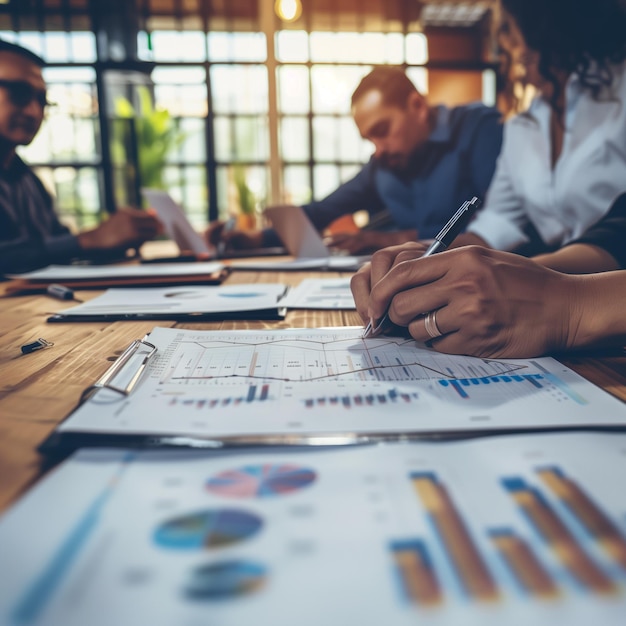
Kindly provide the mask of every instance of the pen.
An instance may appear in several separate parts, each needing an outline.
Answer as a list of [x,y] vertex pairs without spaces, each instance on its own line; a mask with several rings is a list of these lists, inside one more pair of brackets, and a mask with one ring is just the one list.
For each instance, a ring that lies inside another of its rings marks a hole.
[[47,294],[55,298],[62,300],[73,300],[79,302],[84,302],[81,300],[76,298],[73,290],[69,288],[59,284],[50,284],[46,290]]
[[[471,200],[464,202],[436,236],[433,242],[421,257],[421,259],[446,250],[454,240],[459,233],[463,230],[471,218],[482,203],[480,199],[474,196]],[[363,338],[372,337],[377,335],[384,331],[390,324],[389,316],[387,310],[376,326],[370,321],[364,329]]]
[[[220,238],[226,233],[234,229],[236,225],[237,221],[235,217],[230,217],[225,223],[220,234]],[[226,249],[226,242],[221,238],[217,245],[217,257],[220,258],[224,256]]]

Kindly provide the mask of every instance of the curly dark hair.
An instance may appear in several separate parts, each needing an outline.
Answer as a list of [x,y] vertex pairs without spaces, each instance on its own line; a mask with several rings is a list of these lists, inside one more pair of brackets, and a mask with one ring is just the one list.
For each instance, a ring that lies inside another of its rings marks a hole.
[[556,79],[556,72],[575,73],[579,76],[582,85],[596,97],[603,88],[611,85],[613,78],[612,65],[623,62],[626,58],[626,0],[501,0],[502,8],[514,18],[528,46],[539,54],[539,73],[555,87],[550,103],[555,108],[562,89]]

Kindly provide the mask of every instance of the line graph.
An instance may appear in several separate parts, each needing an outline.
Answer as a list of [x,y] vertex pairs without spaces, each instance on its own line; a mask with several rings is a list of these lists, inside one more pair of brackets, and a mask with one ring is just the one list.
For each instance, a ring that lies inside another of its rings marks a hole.
[[334,380],[381,381],[403,381],[478,378],[510,374],[526,367],[525,365],[485,359],[474,359],[464,363],[448,355],[442,355],[418,346],[414,340],[393,338],[371,339],[366,340],[357,335],[334,339],[283,339],[248,341],[244,340],[205,342],[181,340],[172,355],[172,365],[163,378],[163,382],[222,381],[239,379],[293,382]]

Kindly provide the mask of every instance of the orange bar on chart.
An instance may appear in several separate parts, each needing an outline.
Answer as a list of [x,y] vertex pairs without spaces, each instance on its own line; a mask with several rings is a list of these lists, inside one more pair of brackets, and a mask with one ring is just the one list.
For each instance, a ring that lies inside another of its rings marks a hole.
[[410,601],[426,607],[440,605],[443,601],[443,594],[432,563],[425,545],[419,540],[393,541],[391,548],[399,575],[403,585],[404,592]]
[[495,582],[481,555],[445,487],[439,483],[435,475],[430,473],[411,473],[411,479],[415,489],[425,508],[429,514],[436,528],[445,550],[465,589],[474,599],[481,601],[494,601],[499,599],[499,592]]
[[596,540],[605,551],[622,569],[626,571],[626,540],[613,522],[575,482],[565,476],[563,472],[557,468],[551,467],[538,470],[538,474],[544,482],[561,501],[574,513],[581,523]]
[[618,591],[617,587],[604,571],[600,569],[592,559],[579,544],[577,540],[538,490],[528,486],[519,478],[503,479],[505,487],[562,563],[578,581],[590,590],[599,594],[612,594]]
[[489,532],[490,538],[521,586],[532,595],[544,599],[551,599],[559,596],[560,592],[553,579],[527,543],[519,537],[510,529],[494,529]]

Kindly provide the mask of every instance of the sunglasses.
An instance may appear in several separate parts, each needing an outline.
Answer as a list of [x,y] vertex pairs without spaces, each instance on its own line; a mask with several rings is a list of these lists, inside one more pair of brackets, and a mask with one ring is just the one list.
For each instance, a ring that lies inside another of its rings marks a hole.
[[34,99],[44,110],[50,103],[47,99],[47,91],[44,89],[36,89],[29,83],[25,81],[15,80],[8,80],[0,79],[0,86],[6,90],[10,100],[15,106],[22,108],[28,106]]

